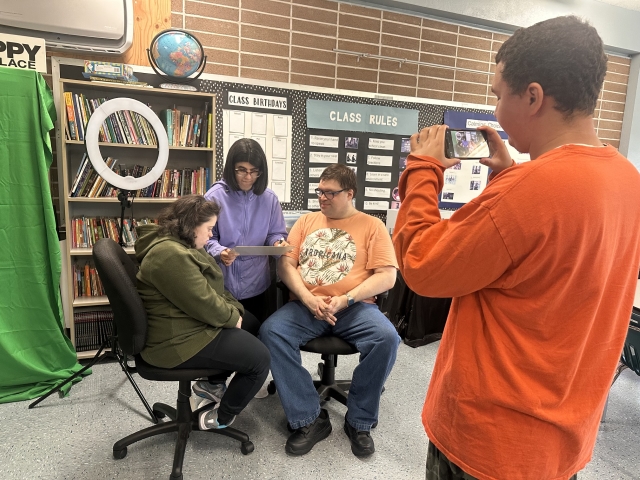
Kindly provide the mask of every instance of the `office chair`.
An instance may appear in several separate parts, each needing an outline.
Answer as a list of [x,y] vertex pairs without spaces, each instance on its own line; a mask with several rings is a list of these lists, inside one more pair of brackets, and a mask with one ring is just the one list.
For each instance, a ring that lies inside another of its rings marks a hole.
[[[147,333],[147,315],[141,299],[135,287],[135,266],[133,262],[120,246],[112,240],[107,238],[97,241],[93,248],[93,256],[97,270],[112,308],[119,337],[119,343],[124,354],[134,356],[138,373],[143,378],[154,381],[178,381],[179,387],[176,408],[160,403],[153,404],[153,412],[158,418],[169,417],[170,421],[162,422],[134,433],[116,442],[113,447],[113,455],[115,459],[123,459],[127,454],[127,446],[146,438],[169,432],[177,432],[173,466],[170,478],[174,480],[183,479],[182,468],[187,441],[192,430],[199,430],[198,414],[211,404],[192,412],[190,401],[191,391],[191,382],[201,377],[218,376],[228,376],[231,372],[214,369],[170,369],[155,367],[145,362],[139,354],[145,346]],[[254,451],[254,446],[245,433],[231,427],[223,429],[206,430],[207,432],[231,437],[241,442],[241,452],[246,455]]]
[[[338,355],[350,355],[359,353],[355,346],[336,336],[329,335],[313,339],[300,347],[301,351],[321,354],[322,362],[318,363],[318,368],[317,370],[320,380],[314,380],[314,384],[320,398],[321,403],[328,401],[332,398],[346,406],[348,393],[351,383],[351,379],[347,380],[335,380],[335,371],[337,364]],[[383,311],[383,307],[388,296],[387,290],[376,297],[376,303],[381,311]],[[283,300],[289,298],[289,290],[283,282],[278,282],[277,285],[281,291]],[[272,381],[268,386],[269,395],[275,393],[276,388],[275,382]]]
[[[640,309],[633,306],[630,322],[621,357],[612,382],[611,387],[626,368],[633,370],[640,377]],[[608,396],[602,416],[601,422],[605,422],[609,398]]]

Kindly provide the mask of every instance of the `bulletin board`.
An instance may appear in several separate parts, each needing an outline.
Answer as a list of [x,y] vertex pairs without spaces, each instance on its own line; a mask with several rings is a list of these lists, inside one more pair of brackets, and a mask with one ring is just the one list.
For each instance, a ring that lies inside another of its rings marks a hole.
[[[342,90],[288,85],[244,79],[237,81],[204,73],[201,78],[191,83],[201,91],[218,95],[215,114],[216,136],[216,172],[219,180],[222,172],[226,152],[233,137],[241,132],[231,132],[230,112],[244,112],[244,136],[249,135],[264,143],[270,166],[269,186],[280,195],[283,210],[315,209],[309,207],[309,200],[318,199],[312,191],[314,179],[309,177],[309,168],[327,167],[328,163],[310,163],[311,136],[338,137],[336,148],[313,147],[315,151],[338,153],[338,162],[356,167],[359,190],[356,207],[383,219],[386,213],[385,203],[393,206],[394,194],[408,151],[408,135],[401,135],[380,133],[313,129],[307,128],[307,102],[311,100],[327,102],[338,102],[417,111],[417,130],[435,124],[442,124],[445,111],[488,113],[488,106],[428,100],[395,99],[391,96],[364,94]],[[82,61],[66,59],[60,63],[60,77],[81,79]],[[148,67],[134,67],[136,76],[141,81],[158,87],[163,80]],[[252,95],[262,99],[258,106],[229,103],[230,93]],[[381,146],[385,140],[393,140],[393,150],[381,150],[369,148],[369,141],[373,138],[379,140]],[[253,125],[254,113],[265,113],[267,117],[257,120],[261,123],[254,133]],[[286,101],[286,108],[272,108],[277,103],[265,102],[264,97],[272,97],[274,102]],[[377,175],[367,177],[367,171],[389,173],[382,183]],[[286,143],[286,158],[278,158],[282,153],[282,138]],[[239,130],[240,117],[237,115],[233,130]],[[357,145],[348,142],[348,138],[358,138]],[[272,182],[291,182],[283,187]],[[371,204],[365,209],[365,202],[382,202]],[[382,198],[388,190],[391,195],[387,198]]]

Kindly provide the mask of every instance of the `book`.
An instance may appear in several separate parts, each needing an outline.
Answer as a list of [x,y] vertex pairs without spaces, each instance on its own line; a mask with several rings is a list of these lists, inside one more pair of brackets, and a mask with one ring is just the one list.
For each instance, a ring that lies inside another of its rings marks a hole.
[[71,140],[76,140],[77,136],[75,120],[75,112],[74,112],[72,96],[71,92],[65,92],[64,95],[67,117],[68,129],[69,135]]
[[173,110],[169,109],[165,109],[160,112],[160,118],[167,132],[169,146],[173,146],[173,135],[174,131],[173,126]]
[[84,126],[79,105],[79,101],[78,94],[74,93],[72,95],[72,101],[74,109],[74,115],[76,123],[77,133],[77,140],[84,141]]

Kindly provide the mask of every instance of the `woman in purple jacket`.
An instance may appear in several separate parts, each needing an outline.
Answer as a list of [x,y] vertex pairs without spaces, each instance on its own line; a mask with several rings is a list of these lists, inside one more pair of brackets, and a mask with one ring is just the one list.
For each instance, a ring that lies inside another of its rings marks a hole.
[[271,280],[268,256],[238,256],[231,250],[237,246],[286,246],[287,231],[279,200],[275,193],[268,187],[268,168],[265,154],[259,143],[252,139],[245,138],[236,141],[229,150],[221,180],[215,183],[205,194],[206,200],[214,200],[222,207],[212,238],[204,248],[216,259],[223,272],[225,287],[246,309],[251,312],[262,322],[273,312],[269,311],[270,302],[267,293]]

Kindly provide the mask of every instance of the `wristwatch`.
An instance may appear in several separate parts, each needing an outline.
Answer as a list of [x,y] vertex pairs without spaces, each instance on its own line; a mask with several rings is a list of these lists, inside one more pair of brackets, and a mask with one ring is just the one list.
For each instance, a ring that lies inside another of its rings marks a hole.
[[345,295],[347,298],[347,305],[348,307],[352,306],[355,302],[354,298],[349,295],[349,293],[346,293]]

